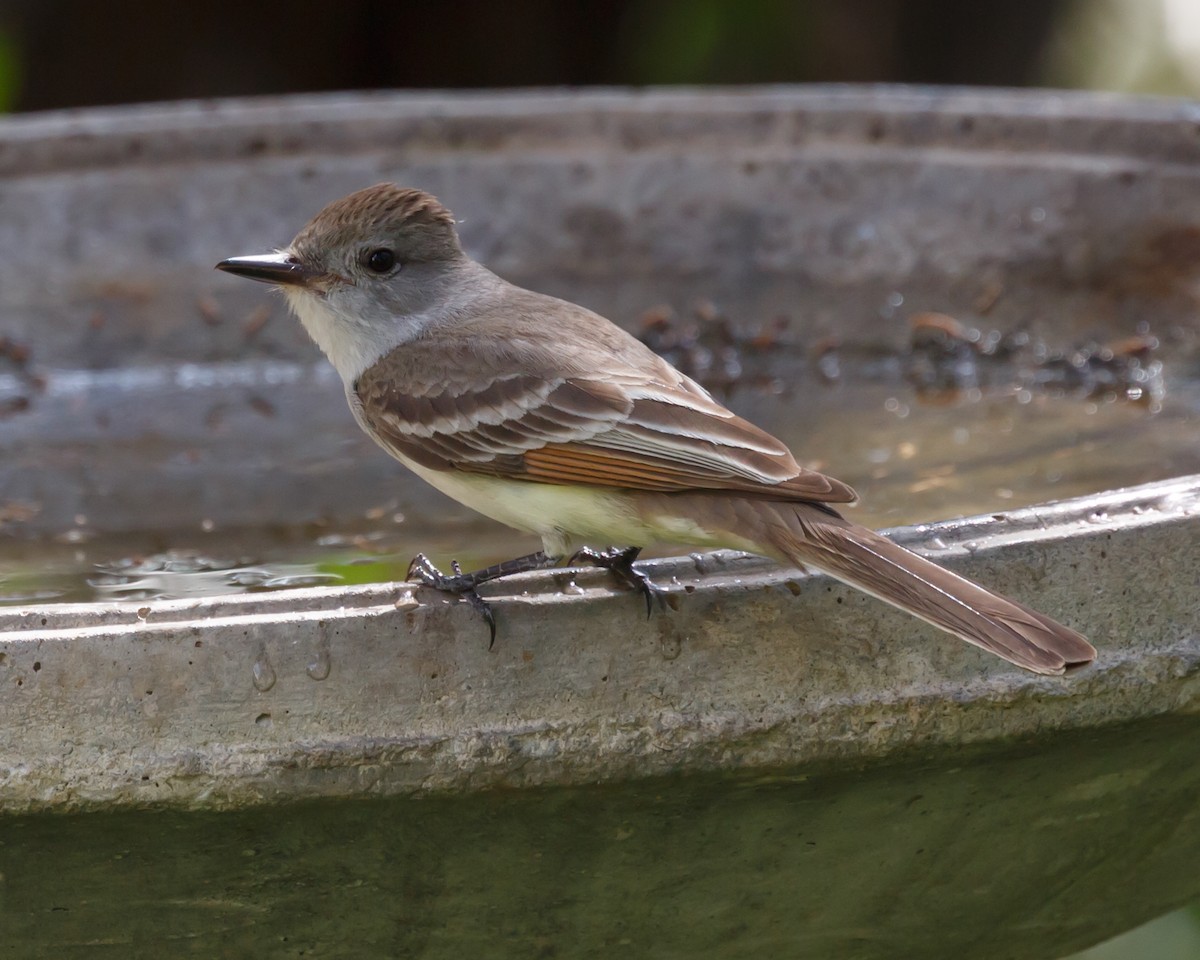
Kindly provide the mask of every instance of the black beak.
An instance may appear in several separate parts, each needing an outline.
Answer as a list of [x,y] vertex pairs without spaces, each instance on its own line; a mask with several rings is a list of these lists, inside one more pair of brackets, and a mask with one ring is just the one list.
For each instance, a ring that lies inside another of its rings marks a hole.
[[215,265],[217,269],[254,280],[279,285],[307,286],[317,274],[289,254],[283,253],[239,257],[224,260]]

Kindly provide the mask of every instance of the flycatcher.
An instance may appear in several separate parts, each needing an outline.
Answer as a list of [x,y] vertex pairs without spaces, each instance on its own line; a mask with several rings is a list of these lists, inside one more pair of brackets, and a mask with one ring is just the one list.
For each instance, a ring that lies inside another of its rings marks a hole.
[[474,587],[499,575],[556,564],[579,542],[627,544],[629,549],[576,553],[613,569],[650,596],[653,586],[631,566],[639,545],[660,542],[739,549],[827,573],[1026,669],[1050,675],[1093,660],[1096,651],[1081,634],[957,575],[842,517],[831,504],[851,503],[857,495],[845,483],[801,467],[782,442],[726,409],[697,384],[614,324],[581,306],[513,286],[464,254],[450,213],[435,197],[421,191],[381,183],[329,204],[279,253],[223,260],[217,268],[275,285],[342,378],[350,407],[360,426],[393,457],[445,494],[497,521],[541,536],[544,551],[481,571],[444,575],[420,555],[409,572],[431,586],[464,594],[492,619]]

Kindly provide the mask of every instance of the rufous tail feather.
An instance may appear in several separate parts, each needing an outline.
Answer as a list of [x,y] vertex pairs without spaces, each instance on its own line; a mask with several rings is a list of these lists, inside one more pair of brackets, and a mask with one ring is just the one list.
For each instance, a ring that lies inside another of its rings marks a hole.
[[879,534],[849,521],[830,509],[815,504],[759,501],[756,511],[764,522],[762,534],[782,557],[797,565],[820,570],[1019,666],[1038,673],[1056,675],[1094,660],[1097,651],[1081,634],[1017,602],[998,595],[898,545]]

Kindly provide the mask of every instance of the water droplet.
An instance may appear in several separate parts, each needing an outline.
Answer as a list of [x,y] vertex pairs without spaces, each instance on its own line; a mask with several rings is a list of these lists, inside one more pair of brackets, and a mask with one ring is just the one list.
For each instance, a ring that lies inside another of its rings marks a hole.
[[1032,222],[1039,223],[1046,221],[1047,213],[1043,207],[1035,206],[1030,210],[1029,215]]
[[270,713],[265,713],[265,712],[258,715],[255,719],[255,725],[261,727],[270,728],[273,724],[272,718]]
[[929,550],[943,551],[949,548],[943,539],[939,537],[934,537],[927,541],[926,546]]
[[314,680],[319,681],[326,679],[329,675],[331,670],[331,659],[329,650],[323,640],[306,666],[305,670],[307,675]]
[[150,607],[144,606],[137,610],[137,617],[139,621],[144,622],[148,619],[151,609]]
[[1101,509],[1091,511],[1087,518],[1088,522],[1097,524],[1107,522],[1109,518],[1108,517],[1107,512]]
[[231,586],[246,587],[259,587],[267,583],[271,576],[267,570],[248,569],[234,570],[224,576],[224,581]]
[[664,660],[673,660],[679,657],[682,649],[682,643],[681,638],[677,635],[669,634],[660,637],[660,652]]
[[397,610],[408,610],[417,608],[421,605],[414,596],[412,590],[404,590],[397,598],[394,605]]
[[572,595],[581,595],[585,593],[585,590],[572,580],[563,587],[561,591],[562,593]]
[[343,579],[339,574],[313,572],[304,574],[292,574],[273,577],[268,579],[261,584],[265,588],[299,588],[321,586],[334,583]]
[[268,691],[275,685],[277,678],[275,671],[263,651],[254,663],[252,670],[252,677],[255,688],[262,692]]

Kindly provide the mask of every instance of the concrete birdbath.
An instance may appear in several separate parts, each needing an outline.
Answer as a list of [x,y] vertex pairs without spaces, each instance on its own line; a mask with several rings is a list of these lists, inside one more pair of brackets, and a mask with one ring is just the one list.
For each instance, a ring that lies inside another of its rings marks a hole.
[[[1087,96],[819,88],[702,92],[343,96],[160,106],[11,118],[0,123],[0,636],[0,856],[9,935],[39,957],[88,943],[96,956],[184,936],[213,956],[243,944],[325,946],[364,938],[356,956],[594,956],[1063,956],[1199,895],[1200,499],[1197,280],[1200,276],[1200,117],[1191,105]],[[335,379],[275,298],[211,271],[219,258],[281,246],[323,202],[385,178],[434,191],[457,213],[469,251],[512,281],[579,301],[645,333],[718,379],[729,403],[886,507],[868,522],[979,514],[895,530],[901,542],[1083,631],[1101,651],[1097,664],[1065,679],[1028,675],[836,583],[732,552],[648,561],[669,602],[651,616],[601,572],[531,574],[490,585],[501,633],[493,650],[469,606],[372,575],[349,583],[372,553],[339,564],[288,566],[279,545],[369,547],[382,527],[394,554],[430,548],[495,560],[524,551],[419,484],[357,433]],[[298,915],[292,891],[303,885],[320,912]],[[912,391],[954,402],[919,412]],[[705,329],[751,331],[709,342]],[[136,922],[114,904],[146,904]]]

